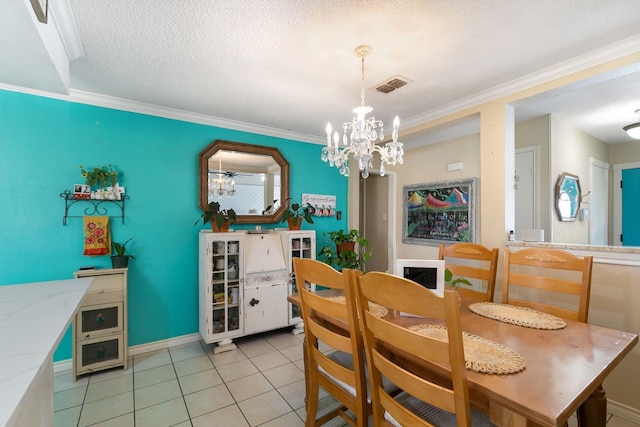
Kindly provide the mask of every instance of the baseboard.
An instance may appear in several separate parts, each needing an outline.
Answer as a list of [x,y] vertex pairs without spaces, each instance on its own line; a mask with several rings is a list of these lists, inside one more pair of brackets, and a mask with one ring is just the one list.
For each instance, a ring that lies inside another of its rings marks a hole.
[[190,343],[200,341],[202,338],[198,332],[193,334],[185,335],[165,340],[157,341],[141,345],[133,346],[129,347],[129,355],[133,356],[153,351],[164,349],[171,347]]
[[620,403],[614,401],[608,400],[607,405],[607,411],[612,414],[616,416],[624,419],[628,421],[632,422],[636,425],[640,425],[640,410],[635,408],[630,407]]
[[[128,352],[129,356],[133,356],[153,351],[160,350],[179,345],[187,344],[201,340],[201,336],[198,332],[193,334],[185,335],[173,338],[130,347],[129,347]],[[54,362],[53,368],[54,374],[73,369],[72,359],[67,359],[62,361]]]

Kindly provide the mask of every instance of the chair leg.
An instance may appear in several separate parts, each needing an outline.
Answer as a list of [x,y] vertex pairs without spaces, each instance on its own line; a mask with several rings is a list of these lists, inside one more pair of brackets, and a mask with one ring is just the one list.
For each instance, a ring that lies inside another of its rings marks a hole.
[[319,387],[316,382],[314,385],[310,385],[307,389],[306,404],[307,413],[305,425],[307,427],[316,426],[316,420],[318,407],[319,391]]

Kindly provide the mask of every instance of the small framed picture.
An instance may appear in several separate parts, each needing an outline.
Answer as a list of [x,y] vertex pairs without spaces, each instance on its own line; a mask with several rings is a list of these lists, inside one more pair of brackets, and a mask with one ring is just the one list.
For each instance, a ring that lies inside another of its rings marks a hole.
[[74,187],[74,198],[79,199],[89,199],[90,197],[90,186],[85,184],[75,184]]

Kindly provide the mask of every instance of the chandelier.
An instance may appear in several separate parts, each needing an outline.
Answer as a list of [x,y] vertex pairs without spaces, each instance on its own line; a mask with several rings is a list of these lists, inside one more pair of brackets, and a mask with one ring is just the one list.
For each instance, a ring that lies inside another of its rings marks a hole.
[[218,172],[214,175],[210,173],[209,180],[209,186],[210,192],[214,192],[221,196],[225,195],[232,196],[236,194],[235,187],[235,182],[230,179],[225,177],[225,175],[222,171],[221,161],[222,155],[221,153],[218,153],[219,157],[219,165]]
[[351,121],[343,123],[343,132],[342,143],[344,148],[339,148],[339,136],[337,130],[331,137],[332,129],[330,122],[326,128],[327,146],[322,149],[321,160],[328,163],[331,167],[335,166],[343,176],[349,176],[350,172],[348,163],[350,153],[356,161],[363,178],[367,178],[369,174],[369,169],[373,167],[373,158],[376,151],[380,157],[380,175],[385,176],[385,165],[403,164],[403,144],[397,141],[398,136],[399,120],[397,115],[393,123],[392,141],[383,145],[376,144],[377,139],[381,142],[384,138],[383,131],[383,122],[372,116],[368,118],[366,116],[373,111],[373,108],[365,105],[365,94],[364,79],[365,67],[364,62],[365,58],[371,51],[371,46],[361,45],[354,49],[355,55],[361,58],[361,68],[362,72],[361,85],[361,104],[353,109],[354,116]]

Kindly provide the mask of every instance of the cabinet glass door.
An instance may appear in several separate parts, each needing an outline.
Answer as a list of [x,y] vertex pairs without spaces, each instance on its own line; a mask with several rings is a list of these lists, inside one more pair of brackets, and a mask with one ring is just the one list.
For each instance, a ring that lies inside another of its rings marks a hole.
[[222,334],[228,332],[241,331],[241,288],[240,284],[242,275],[241,252],[241,245],[239,240],[214,240],[212,244],[211,259],[212,276],[211,287],[212,291],[211,334]]

